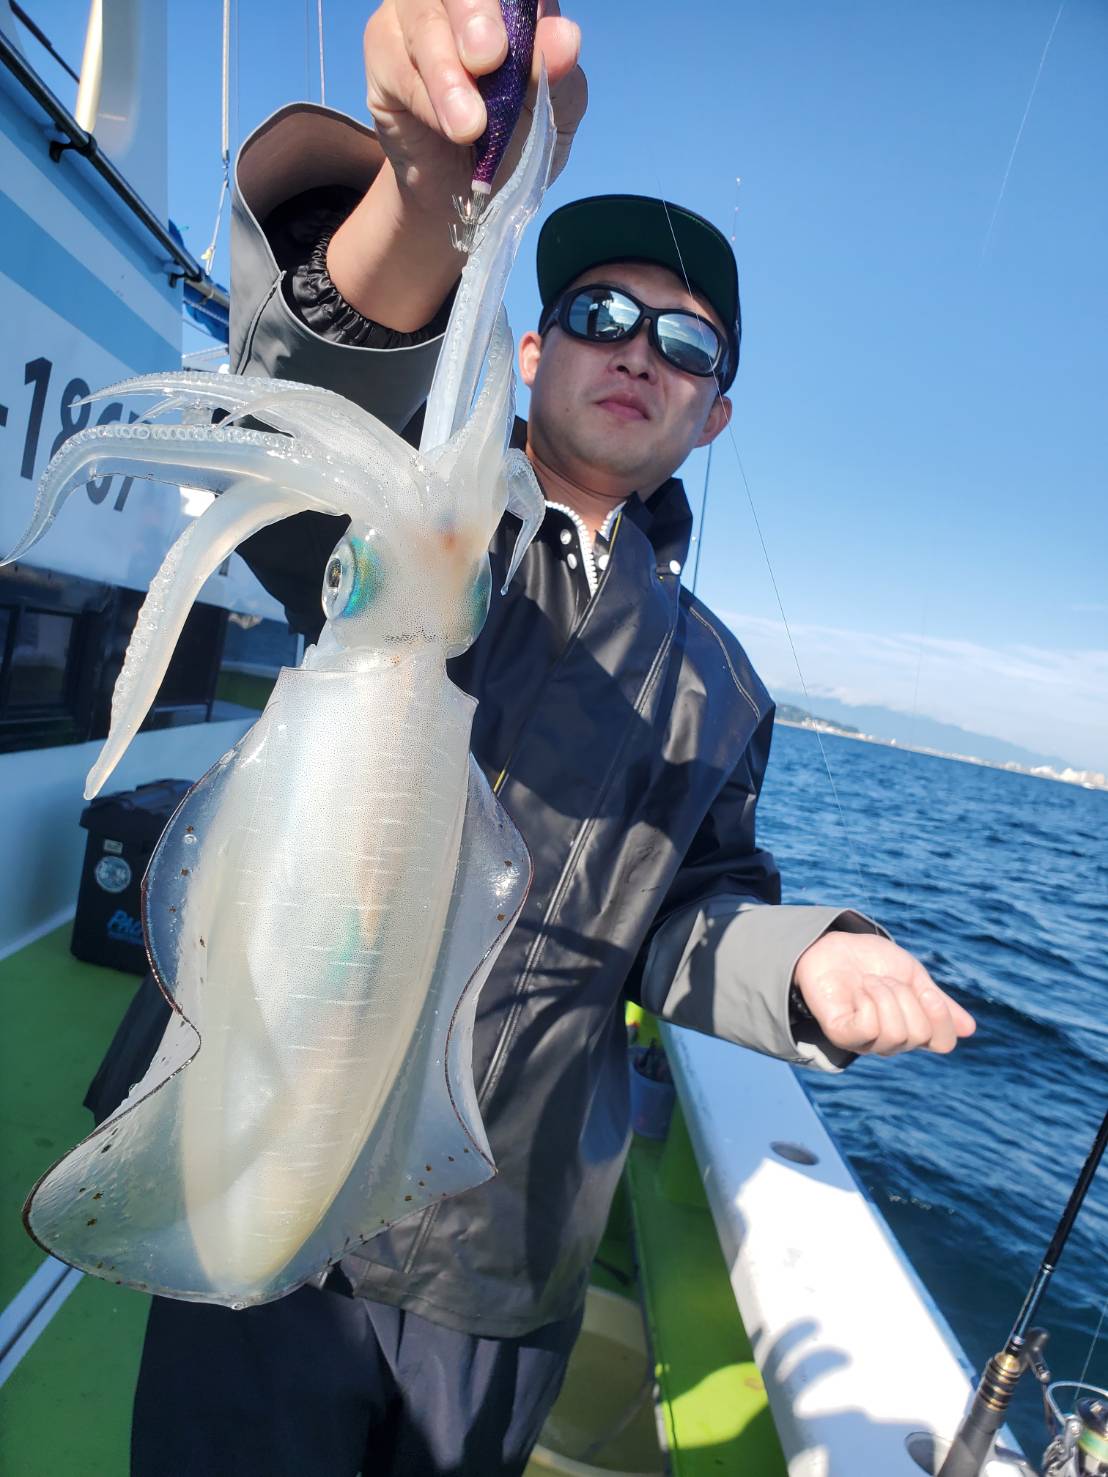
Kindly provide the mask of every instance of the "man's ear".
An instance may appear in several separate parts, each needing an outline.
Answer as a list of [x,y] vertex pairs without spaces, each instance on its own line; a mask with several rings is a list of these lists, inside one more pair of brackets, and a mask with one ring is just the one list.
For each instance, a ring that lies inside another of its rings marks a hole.
[[694,444],[695,447],[702,447],[713,441],[729,424],[733,410],[732,402],[728,397],[715,394],[702,433]]
[[542,338],[537,332],[528,331],[521,335],[518,348],[518,366],[520,378],[528,388],[533,386],[537,373],[542,346]]

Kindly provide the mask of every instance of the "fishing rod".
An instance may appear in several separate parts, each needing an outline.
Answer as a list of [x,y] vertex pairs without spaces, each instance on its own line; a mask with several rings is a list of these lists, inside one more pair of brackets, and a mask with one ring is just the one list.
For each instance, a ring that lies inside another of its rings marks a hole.
[[[1108,1477],[1108,1392],[1077,1382],[1053,1382],[1042,1353],[1048,1337],[1046,1331],[1031,1325],[1108,1144],[1108,1117],[1106,1113],[1050,1242],[1003,1349],[989,1360],[969,1408],[937,1477],[980,1477],[1023,1371],[1030,1369],[1043,1389],[1047,1410],[1060,1428],[1044,1455],[1043,1477]],[[1067,1416],[1060,1409],[1054,1392],[1063,1389],[1088,1392],[1077,1400],[1075,1413]]]

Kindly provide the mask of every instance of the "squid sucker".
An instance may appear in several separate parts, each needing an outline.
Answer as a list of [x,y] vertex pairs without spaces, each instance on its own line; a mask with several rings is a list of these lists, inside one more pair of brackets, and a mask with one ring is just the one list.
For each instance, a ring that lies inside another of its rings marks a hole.
[[[527,458],[507,447],[514,416],[512,344],[501,302],[522,231],[541,203],[554,144],[545,79],[520,165],[484,215],[462,278],[431,390],[418,452],[357,405],[313,385],[183,371],[125,381],[90,398],[153,393],[160,400],[138,423],[103,425],[74,435],[53,458],[40,483],[31,525],[10,561],[44,536],[69,494],[110,471],[218,494],[173,546],[150,586],[113,697],[110,731],[85,793],[98,793],[144,720],[200,587],[239,543],[261,528],[307,509],[348,515],[352,523],[328,562],[322,590],[325,627],[297,669],[283,669],[259,721],[189,792],[163,834],[144,878],[143,919],[151,966],[174,1011],[150,1068],[111,1117],[41,1177],[23,1210],[28,1231],[46,1251],[90,1273],[161,1295],[244,1307],[283,1296],[401,1218],[482,1183],[495,1172],[474,1089],[471,1056],[477,994],[523,905],[530,879],[529,852],[468,750],[475,703],[448,680],[445,663],[477,638],[491,600],[488,546],[506,509],[522,521],[507,580],[512,578],[545,510]],[[272,430],[243,429],[246,416]]]

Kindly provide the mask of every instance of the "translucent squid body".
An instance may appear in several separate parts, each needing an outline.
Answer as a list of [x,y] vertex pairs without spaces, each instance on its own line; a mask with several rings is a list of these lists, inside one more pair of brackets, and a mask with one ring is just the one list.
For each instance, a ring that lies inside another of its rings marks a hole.
[[[244,1306],[283,1295],[395,1220],[484,1181],[494,1172],[472,1082],[471,1046],[476,994],[522,905],[531,872],[526,848],[468,753],[474,703],[450,683],[443,663],[476,639],[490,602],[489,542],[506,507],[523,520],[509,580],[543,517],[543,499],[523,454],[506,450],[513,414],[512,344],[500,302],[522,230],[542,200],[554,137],[544,84],[521,163],[487,216],[463,276],[432,388],[419,453],[365,412],[329,391],[287,382],[185,373],[133,380],[101,392],[162,394],[145,422],[85,430],[66,443],[44,474],[31,526],[11,560],[45,533],[67,496],[93,478],[118,471],[220,494],[173,546],[150,587],[114,694],[110,732],[85,794],[99,792],[146,715],[200,586],[237,545],[260,528],[305,509],[349,514],[352,525],[328,563],[322,596],[327,625],[297,670],[282,670],[263,716],[187,795],[153,855],[145,882],[144,920],[151,963],[175,1011],[151,1067],[113,1116],[42,1178],[27,1203],[27,1228],[46,1250],[90,1272],[167,1296]],[[263,433],[235,424],[248,415],[274,429]],[[217,427],[209,422],[213,407],[231,411]],[[149,423],[176,410],[181,423]]]

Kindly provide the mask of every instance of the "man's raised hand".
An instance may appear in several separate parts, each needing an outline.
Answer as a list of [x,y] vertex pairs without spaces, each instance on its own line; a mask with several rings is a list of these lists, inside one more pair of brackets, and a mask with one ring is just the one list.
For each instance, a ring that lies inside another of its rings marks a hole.
[[[334,287],[363,317],[402,333],[420,330],[433,319],[459,277],[464,259],[451,245],[450,224],[455,218],[453,197],[469,195],[473,163],[471,146],[485,127],[485,107],[473,78],[494,71],[506,54],[507,39],[497,0],[384,0],[365,26],[367,101],[386,161],[361,202],[331,237],[325,261]],[[587,85],[577,61],[580,39],[576,25],[560,17],[556,0],[545,0],[536,35],[535,81],[541,56],[545,60],[558,131],[554,160],[555,173],[563,165],[587,101]],[[526,111],[497,177],[506,177],[518,156],[530,120]]]
[[[497,0],[385,0],[367,22],[364,39],[368,105],[381,142],[396,175],[398,187],[437,210],[450,195],[468,192],[469,146],[481,135],[486,120],[484,103],[474,79],[494,71],[506,57],[507,37]],[[537,81],[540,55],[545,61],[559,137],[553,172],[562,168],[587,102],[587,86],[578,62],[580,34],[576,24],[561,17],[557,0],[548,0],[540,6],[532,81]]]

